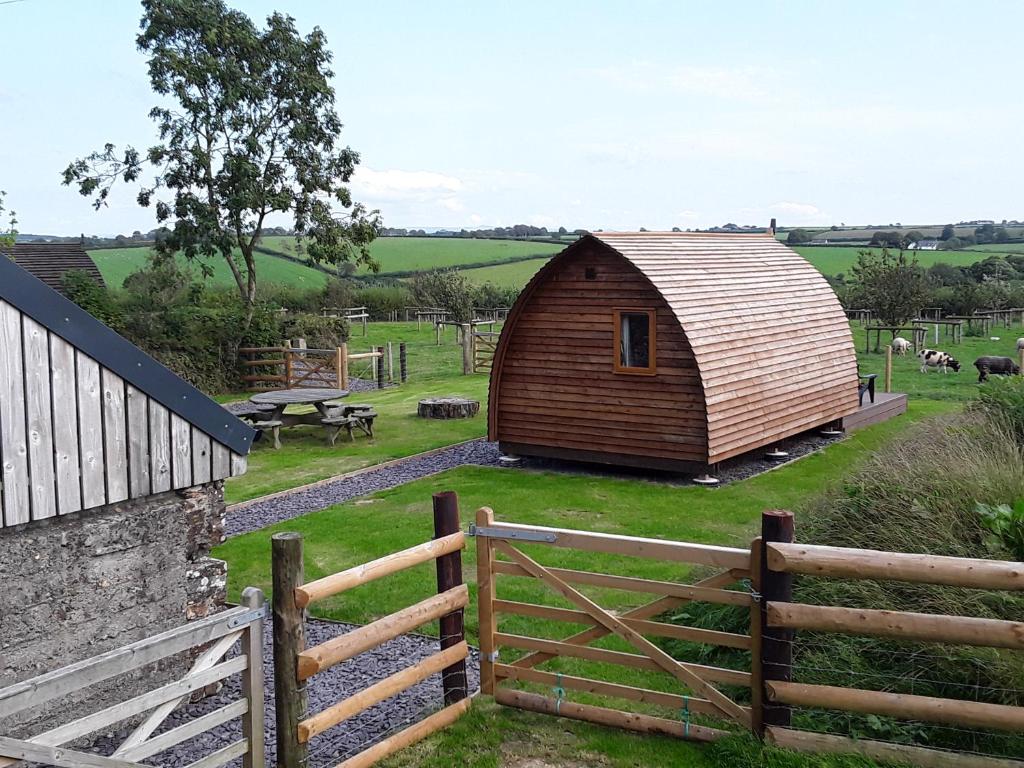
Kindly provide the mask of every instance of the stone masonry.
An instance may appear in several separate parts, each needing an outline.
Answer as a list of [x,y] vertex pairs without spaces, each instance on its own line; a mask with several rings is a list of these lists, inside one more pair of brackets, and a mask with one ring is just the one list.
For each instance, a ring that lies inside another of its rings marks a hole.
[[[164,493],[0,531],[0,688],[178,626],[185,621],[219,610],[225,603],[226,563],[210,557],[210,549],[224,539],[224,507],[221,481],[176,492]],[[144,677],[147,689],[184,672],[188,658],[176,658],[155,668],[116,678],[82,694],[62,699],[0,723],[0,734],[18,736],[39,730],[35,725],[44,718],[50,727],[141,692]]]

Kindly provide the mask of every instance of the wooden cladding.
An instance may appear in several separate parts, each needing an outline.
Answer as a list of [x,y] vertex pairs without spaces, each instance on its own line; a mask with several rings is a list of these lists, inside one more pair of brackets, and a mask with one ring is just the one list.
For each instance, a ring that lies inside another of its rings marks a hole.
[[[493,366],[488,435],[521,453],[636,465],[683,470],[722,461],[847,416],[857,410],[857,371],[851,333],[843,310],[825,279],[804,259],[770,237],[755,235],[695,235],[684,233],[603,234],[581,238],[541,270],[522,293],[505,326]],[[635,343],[637,333],[648,343]]]
[[10,304],[0,300],[0,429],[0,466],[2,473],[0,504],[2,527],[10,527],[152,494],[218,480],[244,472],[245,460],[184,420]]

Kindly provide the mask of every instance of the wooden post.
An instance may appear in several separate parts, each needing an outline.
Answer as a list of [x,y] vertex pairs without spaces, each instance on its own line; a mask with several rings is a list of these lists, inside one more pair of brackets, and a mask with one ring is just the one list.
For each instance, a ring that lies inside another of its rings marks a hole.
[[893,351],[891,345],[886,347],[885,360],[884,387],[884,392],[889,393],[891,392],[892,384],[892,377]]
[[298,724],[306,717],[308,708],[308,695],[305,684],[300,682],[298,676],[298,654],[305,650],[304,621],[303,611],[295,603],[295,590],[304,582],[303,557],[303,540],[300,533],[283,532],[272,535],[273,633],[277,758],[277,768],[305,768],[308,758],[308,746],[298,741]]
[[[765,734],[763,717],[764,713],[765,689],[763,672],[762,645],[764,629],[762,622],[762,601],[756,598],[751,600],[750,611],[751,659],[751,729],[756,738],[763,739]],[[752,540],[750,551],[750,568],[751,590],[754,595],[761,595],[761,580],[762,544],[761,537]],[[481,670],[483,653],[481,649]]]
[[343,343],[336,349],[335,364],[337,385],[339,389],[348,390],[348,384],[347,343]]
[[387,376],[389,383],[394,383],[394,369],[393,346],[392,341],[386,342],[387,360]]
[[[460,519],[457,493],[450,491],[433,494],[434,539],[438,539],[456,533],[460,530]],[[468,696],[468,683],[466,673],[465,660],[460,660],[442,670],[442,683],[445,707]],[[463,584],[461,550],[436,558],[437,589],[439,595]],[[464,624],[463,609],[440,617],[440,649],[444,650],[464,641]]]
[[[249,743],[249,748],[243,757],[243,768],[265,768],[264,694],[263,648],[264,619],[257,619],[249,624],[244,631],[241,640],[241,649],[248,659],[248,666],[242,676],[242,694],[248,702],[248,709],[242,719],[242,733]],[[259,588],[247,587],[242,594],[242,604],[251,609],[262,609],[264,605],[264,594]]]
[[362,323],[363,335],[364,337],[368,335],[368,313],[364,307],[362,314],[363,314]]
[[400,342],[399,349],[400,379],[401,383],[406,383],[407,379],[407,348],[405,342]]
[[768,625],[766,606],[769,602],[791,602],[793,578],[791,574],[769,570],[765,544],[772,542],[792,543],[794,539],[794,518],[791,512],[783,510],[769,510],[762,513],[762,524],[760,568],[760,658],[761,683],[760,698],[762,711],[758,719],[763,726],[790,727],[792,717],[791,709],[788,705],[768,704],[770,700],[764,686],[770,681],[792,681],[792,645],[794,633],[791,629],[773,628]]
[[381,389],[385,388],[385,370],[384,347],[380,346],[376,347],[377,357],[375,358],[376,364],[376,372],[377,388]]
[[[495,685],[494,663],[496,659],[495,652],[494,636],[496,629],[492,607],[494,596],[493,569],[493,548],[491,539],[481,536],[476,536],[477,552],[477,572],[480,662],[480,680],[481,692],[493,696]],[[480,508],[476,514],[476,527],[494,526],[494,515],[490,508]]]
[[293,355],[290,346],[284,349],[285,370],[284,377],[285,379],[284,384],[286,389],[290,389],[292,385],[293,371]]
[[436,341],[436,345],[439,346],[441,345],[442,326],[439,320],[435,320]]
[[468,324],[461,324],[462,336],[462,343],[463,375],[473,374],[472,333],[472,326]]
[[1020,375],[1024,376],[1024,349],[1019,350],[1019,361]]

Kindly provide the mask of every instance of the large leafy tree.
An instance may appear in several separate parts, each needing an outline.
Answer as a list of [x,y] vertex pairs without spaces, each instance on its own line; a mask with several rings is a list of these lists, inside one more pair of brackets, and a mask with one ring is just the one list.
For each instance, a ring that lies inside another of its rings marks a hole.
[[347,185],[360,158],[356,152],[337,143],[342,125],[337,115],[326,38],[318,27],[305,37],[299,34],[291,17],[275,13],[268,18],[266,29],[258,29],[245,14],[228,8],[222,0],[143,0],[143,13],[137,47],[149,55],[149,76],[154,92],[165,98],[149,112],[159,131],[159,142],[143,153],[130,146],[119,152],[113,144],[70,164],[64,172],[64,185],[74,185],[100,209],[117,181],[141,183],[136,201],[144,208],[154,204],[157,220],[171,231],[156,244],[161,254],[180,252],[209,270],[208,259],[223,258],[228,264],[251,319],[257,295],[257,273],[254,255],[267,219],[275,214],[288,214],[310,260],[334,264],[348,261],[373,265],[368,249],[380,226],[378,214],[353,201]]
[[885,326],[901,326],[919,315],[928,300],[929,294],[925,271],[920,266],[915,258],[908,258],[904,251],[893,252],[883,248],[880,252],[866,251],[859,252],[857,261],[851,269],[852,287],[851,300],[859,306],[872,310],[875,319]]

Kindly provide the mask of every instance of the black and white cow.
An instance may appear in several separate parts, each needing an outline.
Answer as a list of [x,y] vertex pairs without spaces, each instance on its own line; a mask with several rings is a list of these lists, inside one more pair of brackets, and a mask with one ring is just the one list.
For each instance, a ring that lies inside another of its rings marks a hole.
[[1006,375],[1015,375],[1020,373],[1020,366],[1009,357],[995,356],[984,356],[977,359],[974,363],[979,372],[979,382],[984,382],[987,378],[989,374]]
[[947,373],[950,368],[955,372],[959,372],[960,368],[960,364],[957,360],[947,353],[935,350],[927,349],[919,351],[918,356],[921,361],[921,372],[926,374],[929,368],[936,368],[943,373]]

